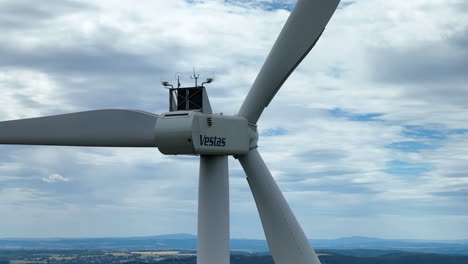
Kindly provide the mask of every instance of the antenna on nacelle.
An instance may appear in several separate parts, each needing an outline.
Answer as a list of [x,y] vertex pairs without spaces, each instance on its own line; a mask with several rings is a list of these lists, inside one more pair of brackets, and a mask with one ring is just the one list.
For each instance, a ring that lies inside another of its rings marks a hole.
[[180,88],[181,84],[180,82],[181,78],[181,75],[183,75],[179,72],[178,71],[175,75],[177,82],[177,88]]
[[197,84],[200,74],[196,74],[195,69],[193,66],[193,75],[190,75],[190,78],[195,80],[195,87],[196,87],[199,85]]

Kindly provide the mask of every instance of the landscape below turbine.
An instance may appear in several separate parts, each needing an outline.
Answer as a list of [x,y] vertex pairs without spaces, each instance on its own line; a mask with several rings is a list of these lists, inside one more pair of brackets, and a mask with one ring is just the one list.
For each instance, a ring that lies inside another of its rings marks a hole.
[[200,155],[199,178],[197,264],[229,264],[229,204],[228,155],[232,155],[239,160],[247,176],[247,180],[256,203],[270,251],[276,264],[316,264],[320,262],[286,201],[257,150],[257,122],[264,110],[289,76],[317,42],[340,1],[336,0],[299,0],[288,19],[251,88],[237,115],[233,116],[213,113],[211,108],[205,86],[171,88],[167,82],[162,83],[169,88],[170,98],[169,112],[158,115],[146,112],[133,110],[98,110],[43,117],[0,122],[0,144],[124,147],[157,147],[163,154],[186,155]]

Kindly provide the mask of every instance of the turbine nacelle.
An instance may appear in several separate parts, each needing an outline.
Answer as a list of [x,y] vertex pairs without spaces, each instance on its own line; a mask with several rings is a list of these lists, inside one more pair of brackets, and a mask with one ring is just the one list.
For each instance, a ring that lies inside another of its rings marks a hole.
[[218,114],[206,114],[196,111],[174,111],[162,114],[158,118],[155,128],[155,137],[156,143],[161,153],[166,154],[212,155],[242,155],[247,153],[251,148],[251,142],[257,142],[253,135],[257,133],[252,133],[247,120],[243,117]]

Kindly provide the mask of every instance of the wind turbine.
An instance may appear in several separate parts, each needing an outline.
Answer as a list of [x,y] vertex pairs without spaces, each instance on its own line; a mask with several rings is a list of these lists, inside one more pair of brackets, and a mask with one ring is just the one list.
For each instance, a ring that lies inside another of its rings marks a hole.
[[289,17],[252,86],[237,115],[232,116],[212,113],[204,85],[188,88],[170,88],[170,112],[159,115],[136,110],[98,110],[51,116],[0,122],[0,144],[124,147],[157,147],[164,154],[184,154],[200,156],[198,211],[198,246],[197,263],[202,264],[229,264],[229,199],[228,176],[228,155],[232,155],[239,160],[245,172],[258,209],[270,251],[276,264],[316,264],[320,262],[257,149],[257,122],[264,110],[289,76],[317,42],[341,0],[299,0]]

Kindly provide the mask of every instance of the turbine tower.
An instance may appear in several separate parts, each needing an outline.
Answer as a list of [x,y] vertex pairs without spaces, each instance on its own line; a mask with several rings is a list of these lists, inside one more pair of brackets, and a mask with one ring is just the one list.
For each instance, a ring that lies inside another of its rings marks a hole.
[[178,155],[200,155],[198,210],[198,244],[197,264],[229,264],[229,211],[228,156],[233,155],[241,164],[247,176],[247,180],[256,203],[270,251],[276,264],[316,264],[320,262],[257,149],[258,134],[257,123],[262,113],[289,76],[317,42],[341,0],[299,0],[290,15],[251,88],[237,115],[232,116],[212,113],[204,85],[187,88],[171,88],[169,112],[158,115],[146,112],[133,110],[98,110],[51,116],[0,122],[0,144],[46,145],[112,147],[157,147],[163,154]]

